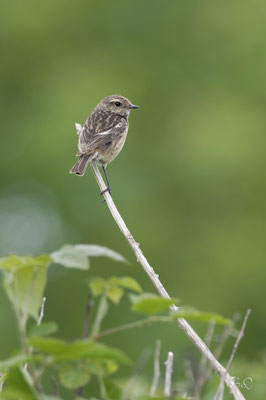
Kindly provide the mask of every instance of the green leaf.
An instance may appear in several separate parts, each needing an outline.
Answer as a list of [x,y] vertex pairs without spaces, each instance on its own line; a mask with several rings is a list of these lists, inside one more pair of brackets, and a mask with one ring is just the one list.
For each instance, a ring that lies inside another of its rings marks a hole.
[[119,386],[113,381],[108,378],[104,377],[102,377],[102,389],[103,393],[102,394],[104,398],[112,400],[119,400],[121,397],[121,390]]
[[213,321],[218,324],[223,325],[229,325],[233,322],[229,319],[225,318],[218,314],[209,312],[201,312],[194,309],[190,307],[182,307],[179,311],[171,313],[171,316],[173,316],[173,319],[180,318],[182,318],[190,320],[195,320],[203,322],[208,322]]
[[126,276],[127,277],[120,277],[122,278],[116,277],[111,277],[109,280],[110,284],[113,285],[124,287],[124,288],[129,289],[138,293],[142,293],[143,291],[141,287],[138,282],[134,279]]
[[33,361],[41,361],[43,358],[43,356],[39,355],[29,355],[31,356],[25,355],[18,355],[8,359],[0,361],[0,367],[1,371],[3,368],[9,368],[17,366]]
[[8,257],[0,259],[0,267],[3,272],[3,285],[11,302],[12,302],[17,312],[22,312],[24,320],[27,320],[29,314],[38,320],[39,316],[39,310],[42,302],[43,292],[45,287],[46,281],[47,268],[51,261],[50,257],[46,255],[42,255],[38,257],[27,257],[29,256],[21,257],[12,255]]
[[109,248],[97,245],[91,245],[77,244],[79,245],[75,245],[76,249],[77,249],[83,252],[86,256],[91,257],[105,256],[119,262],[127,262],[127,260],[121,255],[113,250],[109,249]]
[[1,258],[0,259],[0,269],[5,270],[12,271],[16,271],[21,268],[22,269],[26,267],[46,267],[52,260],[50,256],[45,254],[36,257],[24,256],[11,255],[7,257]]
[[169,307],[173,304],[177,302],[177,299],[169,299],[158,296],[152,294],[148,294],[144,294],[139,296],[130,296],[131,301],[133,301],[133,303],[131,309],[134,311],[150,315],[156,314],[164,311],[169,309]]
[[111,286],[107,292],[106,294],[107,296],[113,303],[118,304],[122,297],[124,293],[124,290],[120,288],[115,286]]
[[117,371],[118,367],[118,364],[112,360],[105,360],[104,363],[105,372],[108,374],[111,374]]
[[121,351],[117,349],[110,347],[88,340],[84,341],[80,340],[75,341],[71,343],[68,343],[62,340],[50,338],[41,338],[38,337],[34,338],[30,338],[28,341],[34,348],[45,353],[52,355],[55,361],[64,361],[82,359],[88,359],[111,360],[115,361],[119,363],[129,364],[131,363],[127,356]]
[[77,245],[66,245],[51,254],[51,257],[54,262],[62,265],[68,268],[74,268],[84,270],[89,270],[89,257],[101,256],[105,256],[113,259],[120,262],[126,262],[125,258],[118,253],[108,248],[96,245],[88,245],[81,244]]
[[3,369],[1,369],[0,372],[0,392],[2,392],[3,386],[8,374],[8,371]]
[[90,288],[94,297],[96,297],[105,293],[108,287],[108,285],[107,281],[102,278],[93,278],[89,283]]
[[8,374],[8,382],[7,380],[8,385],[4,385],[3,391],[0,394],[0,399],[11,400],[41,400],[41,399],[34,387],[30,385],[25,376],[22,369],[15,367],[10,370]]
[[39,337],[48,336],[56,332],[57,332],[58,328],[56,323],[54,322],[49,322],[45,323],[41,323],[40,325],[36,325],[31,328],[29,333],[29,337]]
[[59,378],[62,385],[69,389],[73,390],[84,386],[89,382],[90,378],[90,373],[86,365],[68,365],[70,366],[65,366],[60,368],[59,374]]
[[129,289],[139,293],[143,292],[141,288],[137,281],[130,277],[124,277],[120,278],[116,277],[112,277],[108,280],[101,278],[95,278],[90,281],[89,285],[91,290],[94,297],[104,294],[113,302],[116,304],[118,304],[122,297],[124,293],[124,291],[121,287]]
[[87,256],[84,252],[79,250],[76,246],[70,245],[65,245],[60,249],[52,253],[51,256],[52,260],[56,263],[68,268],[74,268],[84,270],[88,270],[89,268],[89,260]]

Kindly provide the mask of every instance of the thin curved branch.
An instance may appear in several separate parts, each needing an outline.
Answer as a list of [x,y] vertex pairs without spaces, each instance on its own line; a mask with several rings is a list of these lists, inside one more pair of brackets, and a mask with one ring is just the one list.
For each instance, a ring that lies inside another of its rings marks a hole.
[[[125,237],[129,244],[135,254],[137,260],[141,265],[144,270],[153,284],[158,293],[163,297],[170,298],[170,297],[166,290],[160,281],[158,276],[148,262],[141,250],[138,243],[135,240],[125,223],[115,205],[111,196],[108,191],[104,192],[106,186],[101,175],[97,165],[93,160],[91,164],[92,169],[101,192],[105,193],[103,195],[107,205],[114,219],[122,233]],[[176,320],[179,328],[183,330],[186,335],[195,346],[199,350],[201,354],[205,356],[217,374],[224,380],[235,400],[246,400],[236,385],[234,380],[226,370],[214,356],[204,342],[184,318],[180,318]],[[171,306],[172,311],[177,311],[179,307]]]

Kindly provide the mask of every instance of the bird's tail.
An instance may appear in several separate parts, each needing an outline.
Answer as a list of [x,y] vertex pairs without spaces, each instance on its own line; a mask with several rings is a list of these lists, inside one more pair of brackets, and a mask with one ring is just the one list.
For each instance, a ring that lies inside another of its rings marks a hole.
[[75,174],[79,176],[83,176],[87,168],[87,166],[90,160],[91,156],[90,154],[83,154],[85,155],[81,155],[76,163],[69,172],[71,174]]

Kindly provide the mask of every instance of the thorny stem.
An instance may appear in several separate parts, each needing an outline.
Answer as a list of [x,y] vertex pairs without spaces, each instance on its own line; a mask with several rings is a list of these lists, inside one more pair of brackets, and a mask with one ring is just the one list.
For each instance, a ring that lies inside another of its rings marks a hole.
[[[139,244],[135,240],[118,211],[109,192],[105,191],[103,195],[107,205],[114,219],[136,256],[137,260],[143,268],[156,289],[161,296],[167,298],[171,298],[159,279],[159,277],[150,265],[140,249]],[[207,359],[215,371],[220,377],[224,377],[224,380],[230,391],[236,400],[245,400],[245,399],[236,384],[234,380],[214,356],[206,345],[184,318],[177,319],[178,328],[182,329],[187,336],[198,349]],[[101,175],[97,165],[93,160],[91,164],[92,169],[101,192],[105,190],[106,186]],[[171,306],[172,311],[177,311],[179,307]],[[82,129],[80,125],[76,124],[77,131]]]

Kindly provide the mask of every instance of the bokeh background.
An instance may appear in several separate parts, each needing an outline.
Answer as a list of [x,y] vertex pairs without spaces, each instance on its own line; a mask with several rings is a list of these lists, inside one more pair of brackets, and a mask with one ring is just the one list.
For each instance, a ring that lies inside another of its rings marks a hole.
[[[261,362],[265,349],[266,167],[265,157],[266,139],[266,7],[264,1],[230,0],[179,1],[139,0],[130,1],[48,0],[44,1],[1,1],[0,25],[1,39],[1,64],[0,120],[1,128],[0,161],[1,172],[0,195],[0,251],[2,256],[15,252],[21,254],[36,254],[53,251],[65,243],[93,243],[107,246],[123,254],[132,263],[127,266],[104,259],[95,259],[88,274],[55,267],[50,270],[45,315],[46,320],[57,320],[60,328],[59,334],[68,340],[80,336],[87,292],[87,279],[93,276],[130,275],[138,279],[147,291],[153,290],[99,196],[99,190],[90,171],[82,179],[67,173],[75,161],[77,141],[74,122],[83,123],[95,105],[106,95],[117,93],[127,97],[142,108],[131,113],[129,135],[122,153],[108,168],[115,202],[150,262],[171,294],[187,304],[204,311],[215,311],[230,318],[237,311],[243,316],[248,307],[252,310],[245,337],[238,351],[238,357],[250,364]],[[158,337],[162,338],[165,351],[172,350],[181,358],[189,342],[176,327],[160,325],[140,331],[125,333],[108,339],[107,343],[122,346],[135,361],[146,346],[153,344]],[[2,288],[0,294],[0,358],[7,357],[18,343],[13,314]],[[114,326],[129,319],[127,301],[120,308],[114,309],[105,326]],[[205,327],[194,324],[203,336]]]

